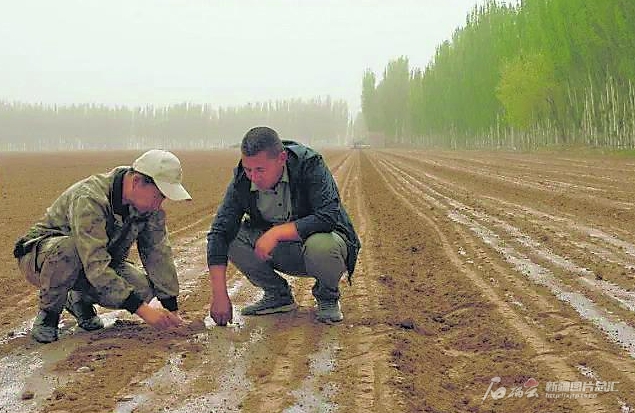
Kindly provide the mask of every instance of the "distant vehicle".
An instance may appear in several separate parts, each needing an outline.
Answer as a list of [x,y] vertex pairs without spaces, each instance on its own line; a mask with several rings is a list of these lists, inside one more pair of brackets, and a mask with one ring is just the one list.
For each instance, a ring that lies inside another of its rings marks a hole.
[[361,141],[358,141],[354,142],[352,147],[355,149],[363,149],[370,148],[370,144],[366,143],[368,142]]

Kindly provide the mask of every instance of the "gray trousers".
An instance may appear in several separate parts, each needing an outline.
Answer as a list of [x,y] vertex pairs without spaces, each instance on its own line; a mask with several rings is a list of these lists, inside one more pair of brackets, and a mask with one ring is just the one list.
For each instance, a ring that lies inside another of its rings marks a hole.
[[[69,290],[75,290],[80,292],[81,298],[86,301],[99,304],[106,307],[117,308],[122,303],[114,303],[100,298],[99,292],[88,281],[85,275],[82,263],[77,253],[73,239],[69,236],[59,236],[44,239],[27,254],[19,259],[19,268],[29,282],[39,288],[39,306],[41,310],[60,313],[63,309]],[[115,268],[115,272],[131,284],[136,292],[145,302],[149,302],[154,295],[145,272],[130,262],[124,261]]]
[[286,280],[278,274],[275,270],[294,276],[312,277],[316,279],[312,292],[315,298],[321,300],[328,300],[339,299],[339,280],[346,272],[347,247],[343,238],[335,232],[327,233],[316,233],[308,237],[304,243],[297,241],[287,241],[279,242],[272,254],[272,259],[266,262],[258,259],[254,253],[255,243],[265,231],[249,228],[243,224],[234,241],[230,244],[228,254],[230,260],[248,279],[254,285],[272,293],[290,293],[290,288]]

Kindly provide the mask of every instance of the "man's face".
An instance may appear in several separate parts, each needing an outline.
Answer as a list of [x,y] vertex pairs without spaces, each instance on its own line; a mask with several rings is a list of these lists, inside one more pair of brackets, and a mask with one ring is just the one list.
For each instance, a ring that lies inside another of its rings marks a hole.
[[282,174],[287,157],[286,150],[271,158],[267,151],[262,151],[253,156],[241,156],[242,165],[249,180],[253,182],[260,190],[271,189],[277,184]]
[[135,176],[133,183],[133,195],[131,202],[136,209],[141,213],[145,213],[159,210],[165,197],[160,191],[154,183],[145,182],[143,178],[139,176]]

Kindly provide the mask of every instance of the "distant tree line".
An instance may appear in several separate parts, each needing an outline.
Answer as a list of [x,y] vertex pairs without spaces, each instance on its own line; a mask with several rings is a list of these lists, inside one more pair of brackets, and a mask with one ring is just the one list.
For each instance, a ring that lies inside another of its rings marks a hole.
[[434,58],[427,67],[410,69],[408,59],[404,57],[389,62],[380,80],[372,71],[365,71],[362,81],[362,111],[366,126],[371,133],[382,134],[388,144],[422,144],[449,147],[501,147],[524,148],[557,144],[577,144],[623,148],[635,148],[635,0],[523,0],[517,7],[492,1],[473,10],[467,17],[465,26],[456,30],[451,39],[438,47]]
[[340,100],[332,100],[328,97],[323,99],[302,100],[298,99],[249,104],[239,107],[213,107],[209,105],[185,103],[163,107],[149,106],[131,108],[123,106],[113,107],[89,104],[69,105],[65,106],[57,105],[31,104],[0,101],[0,150],[69,150],[92,149],[141,149],[151,147],[194,149],[217,148],[238,144],[248,128],[259,125],[267,125],[276,129],[283,139],[294,139],[313,145],[344,145],[350,124],[347,102]]

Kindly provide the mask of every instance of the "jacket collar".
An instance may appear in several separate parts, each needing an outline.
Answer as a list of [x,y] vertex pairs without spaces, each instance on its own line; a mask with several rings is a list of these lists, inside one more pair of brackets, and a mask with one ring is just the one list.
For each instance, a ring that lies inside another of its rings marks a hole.
[[127,218],[130,212],[128,206],[123,204],[123,179],[125,174],[132,169],[128,168],[116,172],[114,177],[112,190],[111,203],[114,213],[123,217],[123,218]]

